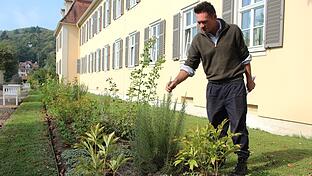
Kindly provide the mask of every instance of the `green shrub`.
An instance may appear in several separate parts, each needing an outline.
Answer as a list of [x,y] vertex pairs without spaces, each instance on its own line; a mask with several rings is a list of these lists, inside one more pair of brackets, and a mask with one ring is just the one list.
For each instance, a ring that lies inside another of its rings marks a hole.
[[113,156],[114,151],[116,148],[116,143],[118,139],[113,133],[107,135],[103,134],[103,128],[98,123],[95,127],[91,127],[90,132],[85,133],[81,140],[79,144],[75,145],[79,148],[81,148],[87,151],[88,157],[86,158],[80,158],[80,161],[75,169],[77,174],[86,175],[104,175],[107,173],[112,173],[113,176],[115,176],[117,172],[121,165],[122,165],[129,160],[125,155],[121,154]]
[[185,106],[183,103],[182,109],[179,114],[176,110],[176,103],[175,101],[173,110],[170,109],[171,103],[171,95],[169,94],[167,98],[164,97],[163,101],[155,106],[151,106],[147,104],[142,104],[138,105],[138,110],[135,125],[135,134],[134,145],[133,147],[134,151],[135,163],[143,175],[149,172],[154,172],[159,170],[165,166],[178,151],[178,147],[176,139],[182,134],[185,108]]
[[227,121],[225,120],[215,129],[209,122],[206,127],[202,128],[198,128],[194,131],[190,131],[186,136],[180,139],[181,145],[182,143],[182,148],[176,156],[174,164],[175,166],[182,165],[187,172],[193,174],[198,173],[204,175],[209,175],[211,170],[213,171],[214,175],[218,175],[220,165],[224,162],[226,158],[229,154],[233,153],[239,149],[239,145],[234,145],[232,141],[232,137],[240,135],[238,133],[236,134],[229,132],[227,136],[220,137],[222,129],[224,125]]

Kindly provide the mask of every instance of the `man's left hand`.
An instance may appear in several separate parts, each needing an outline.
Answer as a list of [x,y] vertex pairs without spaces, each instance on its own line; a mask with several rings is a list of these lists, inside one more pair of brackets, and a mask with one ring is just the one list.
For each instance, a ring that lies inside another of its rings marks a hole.
[[248,92],[250,92],[254,89],[256,85],[254,81],[255,77],[254,77],[250,79],[247,79],[246,87],[247,87]]

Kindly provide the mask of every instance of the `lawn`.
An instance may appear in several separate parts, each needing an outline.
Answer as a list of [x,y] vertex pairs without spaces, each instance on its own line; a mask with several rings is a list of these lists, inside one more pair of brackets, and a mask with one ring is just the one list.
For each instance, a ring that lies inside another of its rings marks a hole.
[[40,97],[33,95],[26,100],[21,105],[12,115],[10,119],[7,120],[4,127],[0,131],[0,175],[7,176],[24,175],[45,175],[50,176],[57,175],[57,169],[52,148],[50,144],[47,126],[43,119],[43,115],[41,112],[42,104],[38,101]]
[[[250,143],[250,147],[251,155],[248,162],[249,171],[249,175],[262,176],[312,176],[312,139],[307,139],[296,137],[274,135],[260,130],[253,129],[249,129]],[[209,121],[206,119],[193,116],[187,116],[185,121],[186,129],[196,128],[196,126],[203,126]],[[221,170],[224,172],[230,172],[235,165],[236,160],[236,156],[234,154],[226,163],[225,167]]]

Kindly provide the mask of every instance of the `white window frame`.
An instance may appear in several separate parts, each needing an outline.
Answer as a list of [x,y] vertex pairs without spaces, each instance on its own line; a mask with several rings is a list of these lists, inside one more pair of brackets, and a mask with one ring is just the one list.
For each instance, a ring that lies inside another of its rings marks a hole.
[[119,39],[115,41],[114,58],[113,57],[114,61],[114,69],[119,69],[120,63],[119,64],[120,58],[120,53],[121,55],[120,51],[121,47],[120,43],[121,45],[121,40]]
[[122,11],[122,2],[121,1],[123,0],[115,0],[116,4],[116,8],[115,13],[116,13],[115,16],[116,19],[120,17],[122,14],[121,15]]
[[134,7],[137,3],[137,0],[129,0],[129,7],[130,9]]
[[108,51],[108,45],[104,47],[102,55],[103,55],[103,58],[102,63],[103,61],[102,65],[104,65],[104,66],[103,70],[106,71],[108,70],[107,65],[109,57],[108,59],[109,54],[108,56],[109,49]]
[[[238,0],[236,6],[237,18],[236,23],[242,30],[243,33],[244,31],[242,28],[242,12],[249,10],[250,10],[250,26],[249,30],[250,34],[250,44],[248,47],[250,52],[254,52],[265,51],[264,43],[265,41],[265,36],[266,30],[265,32],[266,22],[266,2],[267,1],[263,0],[259,2],[255,3],[254,4],[255,0],[251,0],[251,2],[250,4],[243,7],[242,8],[242,4],[243,0]],[[254,27],[254,12],[256,8],[260,7],[263,6],[263,26],[262,24],[263,30],[263,38],[262,45],[253,46],[254,38],[254,28],[258,28],[260,26]]]
[[136,33],[132,33],[134,34],[129,35],[128,48],[128,67],[135,67],[135,58],[136,44],[135,46],[136,40]]
[[[192,34],[192,30],[196,30],[196,34],[194,36],[196,35],[198,30],[197,27],[197,23],[194,11],[194,8],[196,4],[194,4],[181,12],[182,19],[181,22],[181,34],[180,38],[182,39],[181,42],[181,56],[182,56],[180,60],[183,61],[185,61],[187,58],[188,49],[187,46],[190,46],[193,39],[192,35],[191,37],[190,35]],[[186,24],[187,22],[186,18],[188,13],[191,13],[191,20],[195,18],[195,23],[193,23],[189,25]],[[190,34],[189,36],[187,36],[191,38],[188,38],[186,36],[186,30],[190,30]]]
[[104,25],[102,26],[106,27],[110,24],[108,24],[109,22],[108,15],[110,12],[110,6],[111,8],[110,0],[106,0],[105,3],[106,1],[105,10],[105,14]]
[[160,43],[159,39],[160,35],[160,22],[156,22],[158,23],[152,24],[149,28],[149,34],[150,38],[154,38],[155,39],[155,43],[154,44],[150,50],[150,54],[151,60],[150,64],[155,64],[159,56],[159,52],[160,46],[159,48]]

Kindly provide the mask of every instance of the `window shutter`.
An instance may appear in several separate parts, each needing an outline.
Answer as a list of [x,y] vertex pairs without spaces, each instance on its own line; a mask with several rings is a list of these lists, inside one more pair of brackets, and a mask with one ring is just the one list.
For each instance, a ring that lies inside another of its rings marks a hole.
[[99,24],[100,22],[99,27],[100,32],[102,29],[102,19],[103,15],[102,11],[102,7],[101,5],[99,9],[100,17]]
[[136,0],[137,3],[141,2],[141,0]]
[[165,53],[165,37],[166,25],[166,21],[164,20],[160,22],[160,28],[159,43],[159,57],[163,57]]
[[98,53],[99,51],[98,56],[98,72],[102,71],[101,70],[101,53],[102,55],[101,49],[98,49]]
[[106,15],[107,17],[106,12],[106,2],[104,2],[103,9],[103,28],[105,28],[107,24],[105,23]]
[[268,0],[267,3],[266,10],[267,14],[266,19],[266,23],[265,42],[265,48],[283,47],[283,31],[284,25],[283,27],[284,19],[284,0]]
[[128,52],[129,48],[128,50],[129,46],[129,37],[126,37],[125,46],[125,67],[128,67]]
[[77,73],[80,74],[80,59],[78,59],[77,62]]
[[113,54],[112,59],[112,69],[115,69],[115,42],[113,45],[113,51],[112,56]]
[[172,56],[173,60],[179,60],[180,58],[180,15],[179,13],[173,16],[173,46],[172,44],[173,48],[173,54]]
[[144,29],[144,44],[146,44],[149,38],[149,27],[148,27]]
[[222,17],[224,20],[225,21],[228,23],[233,23],[233,18],[234,4],[234,0],[223,0],[222,5],[223,3],[222,13]]
[[111,24],[111,8],[112,10],[111,5],[111,0],[107,0],[109,1],[109,8],[108,6],[109,10],[107,17],[108,15],[108,24]]
[[111,61],[110,56],[110,47],[108,44],[107,49],[108,53],[107,54],[108,57],[107,62],[107,71],[109,71],[110,67],[110,59]]
[[94,18],[94,24],[95,22],[94,27],[95,25],[94,29],[95,27],[94,31],[96,31],[93,33],[97,34],[98,32],[97,28],[98,30],[98,23],[97,25],[98,21],[98,14],[96,11]]
[[135,35],[135,66],[138,66],[139,64],[139,44],[140,40],[139,42],[140,38],[140,32],[137,32]]
[[105,60],[104,59],[104,51],[105,53],[104,48],[100,49],[102,50],[101,55],[101,71],[104,71]]
[[119,57],[120,55],[119,60],[119,68],[122,68],[123,63],[122,60],[123,56],[122,58],[123,54],[123,41],[121,38],[120,43],[120,48]]
[[124,13],[124,0],[121,0],[121,15],[125,14]]
[[116,0],[113,0],[113,19],[116,20]]
[[126,0],[126,9],[129,10],[130,6],[130,0]]

